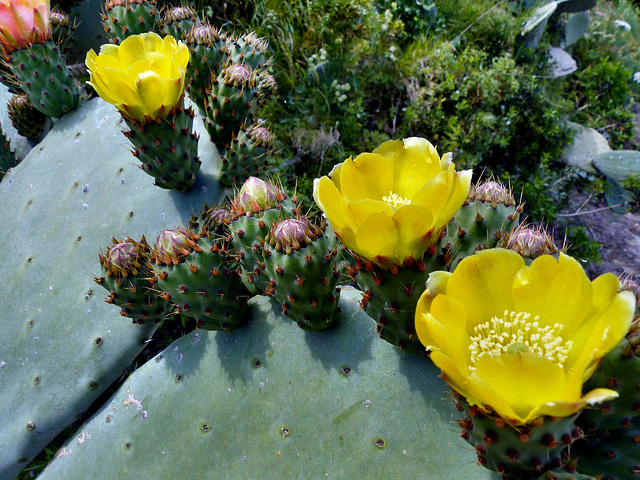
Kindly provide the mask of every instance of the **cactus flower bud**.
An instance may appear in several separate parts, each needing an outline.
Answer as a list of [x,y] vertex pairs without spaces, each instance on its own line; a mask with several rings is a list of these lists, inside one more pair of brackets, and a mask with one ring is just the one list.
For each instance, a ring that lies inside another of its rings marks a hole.
[[254,86],[255,82],[255,77],[251,69],[247,66],[240,64],[235,64],[228,67],[222,72],[225,85],[231,85],[237,88],[249,88]]
[[264,148],[273,148],[275,141],[275,136],[265,127],[257,125],[252,125],[249,129],[247,133],[256,146]]
[[49,0],[2,0],[0,3],[0,44],[6,53],[10,53],[17,49],[23,49],[28,47],[34,43],[43,43],[50,38],[50,34],[49,15],[50,11]]
[[263,38],[257,36],[254,31],[249,33],[246,33],[241,36],[240,40],[244,42],[245,45],[249,45],[259,52],[263,54],[267,53],[268,47],[268,42]]
[[255,213],[271,208],[276,207],[285,199],[284,194],[275,186],[256,177],[249,177],[243,185],[239,193],[233,202],[234,208],[238,214]]
[[515,201],[511,189],[493,180],[472,186],[469,195],[469,199],[491,203],[494,208],[499,203],[509,206],[515,205]]
[[178,22],[184,20],[195,20],[197,17],[196,11],[192,8],[188,6],[184,5],[171,8],[165,11],[163,18],[165,22],[169,22],[173,23]]
[[176,265],[193,251],[201,251],[197,244],[198,236],[189,230],[179,228],[177,229],[169,229],[162,232],[157,238],[155,246],[154,259],[157,264],[164,264],[168,265],[172,263]]
[[282,251],[287,254],[291,254],[293,251],[309,245],[314,241],[312,240],[322,235],[322,230],[310,223],[308,219],[303,217],[298,219],[292,218],[284,220],[276,224],[267,236],[267,242],[278,252]]
[[194,27],[187,35],[186,39],[187,43],[191,44],[211,46],[215,43],[226,38],[224,34],[209,24],[204,23]]
[[47,118],[45,115],[36,109],[27,94],[18,94],[12,96],[7,105],[7,113],[13,125],[19,134],[27,138],[37,138],[43,131]]
[[501,243],[501,247],[512,250],[518,253],[523,257],[529,259],[534,259],[542,255],[550,255],[557,254],[559,251],[554,242],[553,237],[546,232],[543,228],[529,228],[520,226],[514,232],[506,234]]
[[100,253],[99,258],[101,264],[106,271],[106,275],[116,277],[127,277],[130,275],[137,275],[140,268],[145,264],[148,259],[149,248],[144,237],[141,241],[137,242],[129,238],[119,243],[114,239],[114,244],[104,253]]

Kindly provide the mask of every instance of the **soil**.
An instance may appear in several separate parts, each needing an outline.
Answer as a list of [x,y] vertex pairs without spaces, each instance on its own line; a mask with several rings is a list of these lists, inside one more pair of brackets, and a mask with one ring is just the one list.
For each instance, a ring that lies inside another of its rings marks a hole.
[[[633,213],[618,214],[612,211],[603,200],[584,204],[588,197],[583,194],[577,194],[572,200],[569,207],[562,211],[559,218],[570,224],[584,227],[591,238],[601,244],[600,253],[601,260],[600,264],[590,263],[586,268],[587,272],[591,278],[607,272],[612,272],[622,276],[629,276],[636,280],[640,280],[640,215]],[[561,230],[556,227],[556,240],[560,237],[559,233]]]

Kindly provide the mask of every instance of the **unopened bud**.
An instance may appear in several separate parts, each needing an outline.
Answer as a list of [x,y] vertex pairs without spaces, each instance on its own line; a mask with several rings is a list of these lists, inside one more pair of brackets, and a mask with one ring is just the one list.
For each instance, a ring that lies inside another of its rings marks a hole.
[[500,183],[495,181],[488,181],[481,184],[473,185],[470,190],[469,197],[470,200],[489,202],[495,208],[500,203],[509,206],[515,205],[515,200],[511,191],[511,190]]
[[235,209],[239,214],[252,213],[256,213],[271,208],[277,207],[284,199],[284,194],[275,186],[256,177],[249,177],[244,183],[239,193],[233,203]]
[[554,242],[553,238],[541,228],[518,227],[514,232],[506,234],[500,244],[504,248],[512,250],[518,253],[524,258],[533,259],[546,254],[558,254],[559,251]]

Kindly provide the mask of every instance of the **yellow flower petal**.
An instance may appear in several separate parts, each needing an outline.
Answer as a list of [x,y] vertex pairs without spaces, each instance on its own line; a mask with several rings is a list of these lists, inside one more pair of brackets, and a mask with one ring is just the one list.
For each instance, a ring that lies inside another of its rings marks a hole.
[[182,98],[183,93],[185,68],[189,58],[188,48],[182,43],[177,43],[169,36],[162,39],[158,34],[150,33],[129,36],[118,45],[103,45],[98,56],[92,50],[87,54],[86,63],[90,71],[90,83],[101,97],[121,110],[125,116],[138,121],[145,121],[148,117],[153,119],[164,118]]
[[471,178],[471,170],[456,173],[453,164],[445,171],[442,172],[423,186],[412,198],[412,203],[422,205],[430,210],[439,212],[439,218],[446,219],[451,219],[468,198]]
[[[521,423],[526,423],[534,418],[536,406],[562,398],[565,388],[565,375],[563,369],[555,363],[541,356],[527,352],[517,354],[508,354],[497,357],[486,355],[481,356],[476,365],[476,374],[491,388],[492,392],[503,401],[509,404]],[[490,405],[498,414],[503,415],[497,408],[498,402],[493,398],[482,398],[484,405]]]
[[616,346],[627,333],[635,311],[635,297],[631,292],[625,291],[617,294],[605,310],[582,325],[572,336],[573,343],[582,347],[578,349],[575,348],[571,350],[567,359],[567,367],[579,372],[587,372],[585,376],[579,374],[574,380],[574,389],[578,388],[577,382],[587,381],[592,372],[593,362],[599,359]]
[[489,250],[481,251],[464,259],[456,268],[455,273],[449,280],[447,287],[447,294],[459,300],[464,306],[470,332],[478,324],[488,321],[494,317],[502,317],[505,311],[510,311],[514,310],[511,296],[512,280],[517,272],[525,265],[523,259],[515,252],[503,249],[491,249]]
[[[549,255],[542,256],[533,261],[529,267],[521,270],[514,280],[513,294],[515,310],[527,312],[534,316],[538,315],[541,322],[550,325],[557,323],[564,324],[563,336],[569,339],[591,310],[593,296],[592,291],[592,285],[581,266],[575,259],[560,252],[559,261]],[[545,298],[544,303],[539,300]]]
[[[362,224],[366,222],[369,216],[374,215],[383,215],[387,217],[391,220],[395,211],[386,203],[380,200],[369,199],[365,198],[360,200],[352,201],[343,200],[343,213],[348,224],[352,225],[355,231],[357,232]],[[378,238],[384,231],[379,231],[374,235]],[[396,229],[395,224],[393,229]]]
[[394,257],[400,242],[398,230],[391,216],[386,213],[374,213],[367,216],[356,232],[356,251],[361,252],[364,257],[371,259],[382,264],[387,264],[389,259]]
[[[590,282],[579,263],[561,253],[559,260],[549,256],[538,257],[529,267],[515,252],[497,249],[479,252],[463,260],[452,274],[434,280],[434,291],[427,291],[417,304],[415,325],[418,337],[432,352],[445,378],[453,388],[482,410],[492,410],[512,425],[529,424],[542,415],[563,416],[572,415],[591,403],[598,403],[615,397],[618,393],[605,389],[597,389],[582,395],[583,384],[591,375],[603,357],[623,339],[628,330],[635,311],[635,296],[630,292],[617,292],[619,280],[608,274]],[[466,317],[464,332],[459,322]]]
[[424,250],[424,245],[434,243],[430,237],[439,235],[439,232],[434,232],[432,215],[430,210],[419,205],[414,205],[410,204],[402,207],[395,211],[392,216],[394,222],[397,226],[399,232],[399,236],[402,240],[402,248],[400,256],[405,257],[410,257],[420,259]]
[[[341,184],[340,180],[341,170],[344,163],[341,163],[334,166],[329,175],[330,179],[332,180],[339,192],[340,190],[341,193]],[[350,157],[345,161],[352,161],[352,157]]]
[[379,146],[373,153],[379,154],[392,161],[394,168],[393,183],[389,188],[402,197],[412,198],[417,191],[427,182],[441,172],[440,158],[434,146],[425,139],[413,137],[402,140],[394,140],[388,141]]
[[[314,183],[314,198],[327,217],[336,232],[347,231],[354,236],[353,243],[347,246],[355,252],[385,268],[401,264],[410,257],[420,261],[427,251],[439,240],[441,232],[464,202],[468,194],[471,179],[470,172],[457,173],[449,160],[442,162],[433,146],[425,139],[411,138],[403,141],[398,140],[385,142],[372,153],[364,153],[353,159],[349,158],[332,170],[329,177],[335,188],[329,188],[325,179]],[[448,171],[434,183],[437,188],[422,205],[411,198],[440,173],[444,163]]]
[[427,328],[426,317],[430,310],[431,304],[435,297],[446,292],[446,285],[451,273],[443,271],[436,271],[429,274],[425,290],[420,297],[416,306],[415,321],[415,328],[419,339],[422,344],[426,346],[435,344]]
[[156,73],[152,71],[146,71],[137,76],[136,87],[142,101],[147,107],[151,113],[155,114],[159,111],[164,99],[164,87],[161,77]]
[[534,412],[532,412],[532,418],[543,415],[547,415],[557,417],[564,417],[572,415],[582,409],[587,405],[595,405],[616,399],[619,395],[617,391],[602,388],[598,388],[590,391],[578,400],[573,402],[565,401],[551,402],[542,405]]
[[[468,370],[470,364],[469,337],[466,327],[466,320],[463,306],[456,300],[450,297],[443,295],[439,295],[432,303],[430,312],[424,315],[424,320],[429,333],[438,349],[447,355],[457,365],[460,370],[464,371]],[[432,345],[425,345],[429,348]]]
[[357,156],[355,160],[351,161],[345,161],[342,166],[340,174],[341,190],[342,194],[348,197],[349,201],[369,199],[382,200],[383,196],[389,195],[393,186],[393,166],[392,162],[383,156],[370,153],[365,153]]
[[314,180],[313,196],[315,201],[323,211],[334,230],[341,230],[346,223],[345,216],[343,212],[342,196],[335,184],[327,176]]

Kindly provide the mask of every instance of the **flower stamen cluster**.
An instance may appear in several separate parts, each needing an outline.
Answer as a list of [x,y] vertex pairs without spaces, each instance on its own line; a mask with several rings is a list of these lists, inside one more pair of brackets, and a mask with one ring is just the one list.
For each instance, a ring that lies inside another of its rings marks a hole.
[[401,197],[392,191],[390,191],[388,196],[384,196],[381,198],[395,210],[403,206],[411,204],[411,199],[405,197]]
[[565,340],[560,334],[564,327],[560,324],[541,326],[538,315],[530,322],[531,314],[524,312],[505,311],[503,318],[494,317],[489,321],[474,327],[473,331],[475,335],[470,337],[469,349],[471,354],[471,361],[470,370],[475,371],[475,365],[481,356],[487,354],[495,357],[505,354],[517,354],[525,352],[531,352],[552,361],[562,368],[564,363],[573,344],[572,340]]

